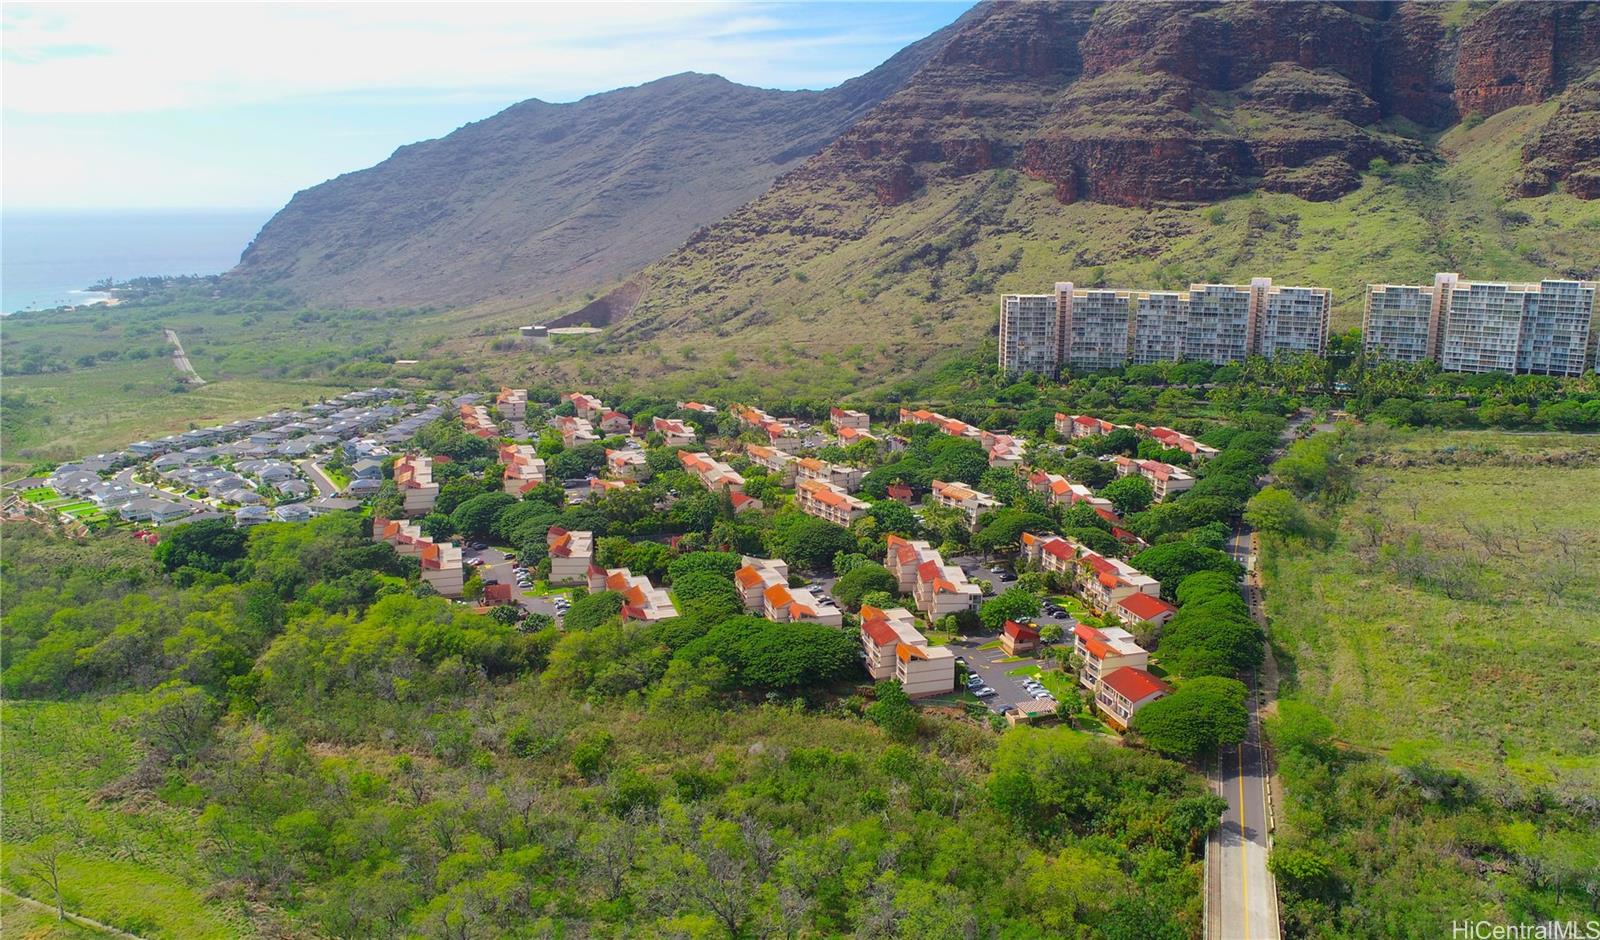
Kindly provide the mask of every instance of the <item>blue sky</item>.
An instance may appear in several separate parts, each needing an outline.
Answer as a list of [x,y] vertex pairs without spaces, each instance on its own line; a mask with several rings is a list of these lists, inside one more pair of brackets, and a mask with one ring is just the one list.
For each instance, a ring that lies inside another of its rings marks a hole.
[[783,88],[824,88],[865,72],[911,42],[952,21],[972,3],[955,3],[342,4],[5,4],[0,62],[4,173],[0,201],[5,207],[276,207],[300,189],[380,161],[402,144],[438,136],[529,97],[559,102],[684,71],[713,72],[747,84]]

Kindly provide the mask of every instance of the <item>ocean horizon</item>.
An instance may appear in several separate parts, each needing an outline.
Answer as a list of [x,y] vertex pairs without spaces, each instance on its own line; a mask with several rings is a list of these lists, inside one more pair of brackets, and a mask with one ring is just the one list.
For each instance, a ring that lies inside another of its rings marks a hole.
[[209,275],[228,271],[275,210],[266,208],[181,209],[6,209],[0,209],[0,312],[11,313],[101,302],[108,296],[88,289],[108,278],[118,281],[144,276]]

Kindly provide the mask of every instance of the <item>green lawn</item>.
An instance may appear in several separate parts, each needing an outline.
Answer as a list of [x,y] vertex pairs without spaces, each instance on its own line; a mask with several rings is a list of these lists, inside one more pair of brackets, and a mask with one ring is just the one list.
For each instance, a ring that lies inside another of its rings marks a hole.
[[[26,905],[8,895],[0,894],[0,924],[3,924],[5,937],[20,940],[90,940],[107,936],[103,932],[78,925],[70,921],[58,921],[54,913],[45,913]],[[38,899],[53,904],[53,895]]]
[[56,493],[51,487],[45,486],[40,486],[26,490],[21,493],[21,497],[24,501],[39,503],[58,498],[60,494]]

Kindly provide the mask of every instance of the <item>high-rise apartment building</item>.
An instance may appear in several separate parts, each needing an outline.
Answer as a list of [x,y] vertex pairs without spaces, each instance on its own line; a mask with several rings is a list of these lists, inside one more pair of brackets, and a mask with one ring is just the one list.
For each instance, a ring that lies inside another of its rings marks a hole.
[[1001,365],[1006,371],[1018,373],[1030,372],[1042,375],[1054,375],[1061,363],[1061,327],[1056,294],[1010,294],[1003,297],[999,341]]
[[1102,289],[1076,289],[1070,282],[1056,284],[1058,305],[1063,311],[1065,342],[1063,364],[1068,368],[1081,371],[1098,371],[1119,368],[1128,360],[1131,291]]
[[[1005,295],[1002,302],[1000,367],[1009,372],[1053,373],[1062,366],[1078,372],[1109,370],[1125,365],[1187,360],[1227,364],[1240,362],[1252,355],[1274,356],[1325,352],[1332,293],[1321,287],[1274,287],[1270,278],[1254,278],[1249,285],[1192,285],[1188,291],[1143,291],[1076,287],[1068,281],[1056,284],[1053,323],[1044,305],[1045,295]],[[1042,353],[1054,340],[1060,353],[1052,363],[1044,360]]]
[[1367,355],[1381,360],[1411,362],[1433,359],[1447,372],[1517,372],[1563,376],[1579,376],[1593,359],[1592,341],[1596,286],[1594,282],[1548,280],[1535,284],[1461,281],[1455,273],[1440,273],[1431,288],[1381,284],[1368,285],[1363,341]]
[[[1252,344],[1253,351],[1269,359],[1287,355],[1312,354],[1321,355],[1326,353],[1331,311],[1331,291],[1325,288],[1309,287],[1272,287],[1269,280],[1252,299],[1257,302],[1259,314]],[[1258,292],[1253,283],[1253,295]]]

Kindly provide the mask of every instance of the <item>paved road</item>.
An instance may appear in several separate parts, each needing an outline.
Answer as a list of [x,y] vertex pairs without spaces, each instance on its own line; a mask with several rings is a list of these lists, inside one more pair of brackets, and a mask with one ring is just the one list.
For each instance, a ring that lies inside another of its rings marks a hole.
[[321,497],[336,497],[340,491],[338,486],[314,460],[308,459],[298,462],[298,466],[309,478]]
[[197,386],[206,384],[205,380],[200,377],[193,367],[188,358],[175,331],[168,329],[164,330],[166,338],[174,347],[173,361],[175,366],[184,374],[188,383]]
[[[1208,894],[1206,936],[1212,940],[1278,940],[1280,934],[1276,888],[1267,866],[1270,843],[1265,758],[1261,743],[1259,714],[1252,708],[1250,731],[1243,743],[1219,756],[1210,776],[1213,789],[1229,803],[1221,824],[1208,840],[1207,859]],[[1253,701],[1257,695],[1252,681],[1251,692]]]

